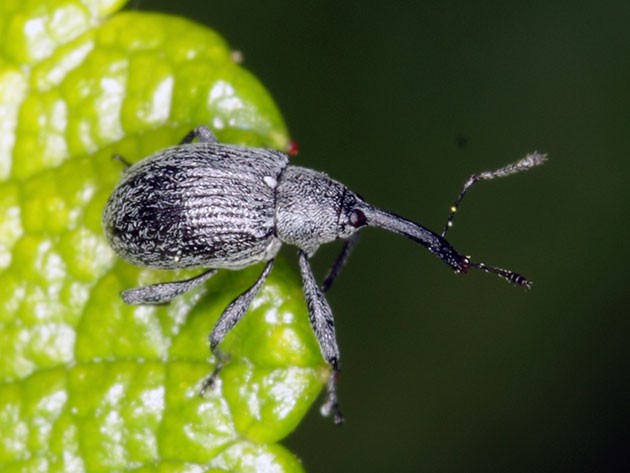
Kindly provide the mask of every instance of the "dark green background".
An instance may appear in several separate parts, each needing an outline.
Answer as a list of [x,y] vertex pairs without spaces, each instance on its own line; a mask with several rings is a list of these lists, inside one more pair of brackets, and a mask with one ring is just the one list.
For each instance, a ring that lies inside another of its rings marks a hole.
[[[408,240],[369,229],[329,297],[336,316],[344,370],[339,389],[347,422],[341,429],[319,416],[316,407],[286,444],[302,458],[309,472],[439,471],[444,472],[620,471],[630,467],[629,403],[628,228],[628,194],[630,119],[630,2],[481,2],[237,1],[144,1],[132,3],[131,8],[177,13],[215,28],[245,55],[245,65],[272,91],[302,152],[293,162],[326,171],[372,202],[439,230],[462,183],[471,173],[504,165],[535,149],[549,153],[550,163],[529,173],[480,185],[466,199],[449,239],[461,251],[483,261],[519,270],[536,281],[530,293],[485,274],[455,277],[445,265]],[[314,260],[322,275],[336,248],[323,248]],[[459,136],[467,137],[467,146],[456,146]]]

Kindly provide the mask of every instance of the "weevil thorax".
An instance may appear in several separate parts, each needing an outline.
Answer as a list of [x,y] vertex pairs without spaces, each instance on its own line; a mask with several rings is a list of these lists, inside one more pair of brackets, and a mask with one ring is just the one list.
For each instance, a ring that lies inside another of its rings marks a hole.
[[278,238],[285,243],[296,246],[312,256],[319,246],[339,238],[349,238],[363,223],[353,213],[354,203],[361,200],[342,184],[332,179],[326,174],[306,168],[294,166],[288,166],[283,173],[277,187],[276,200],[276,230]]

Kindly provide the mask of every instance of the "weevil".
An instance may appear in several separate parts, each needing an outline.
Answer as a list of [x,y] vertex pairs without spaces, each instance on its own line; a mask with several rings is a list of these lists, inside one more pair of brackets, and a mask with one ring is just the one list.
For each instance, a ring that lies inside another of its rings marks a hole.
[[[456,250],[444,237],[464,196],[477,181],[506,176],[541,164],[546,158],[537,152],[503,168],[474,175],[468,180],[452,207],[441,235],[400,216],[373,206],[324,173],[290,164],[286,154],[276,150],[221,144],[207,127],[201,126],[191,131],[178,145],[160,151],[128,167],[106,204],[103,216],[103,227],[109,243],[119,256],[135,265],[162,269],[205,268],[202,273],[189,279],[156,284],[122,291],[122,299],[129,304],[163,304],[205,282],[220,269],[237,270],[264,261],[264,269],[253,285],[233,300],[219,318],[209,336],[210,349],[218,362],[214,371],[203,383],[202,393],[213,386],[227,357],[219,349],[220,342],[243,316],[270,273],[276,256],[283,243],[298,247],[299,266],[310,322],[324,359],[332,369],[322,410],[323,415],[333,414],[335,423],[343,422],[337,399],[336,383],[340,369],[340,357],[332,312],[325,296],[356,243],[359,230],[364,227],[378,227],[404,236],[422,245],[458,273],[466,273],[471,267],[495,274],[515,285],[530,288],[531,282],[519,273],[473,261]],[[345,240],[344,246],[321,286],[316,283],[309,261],[319,246],[337,239]]]

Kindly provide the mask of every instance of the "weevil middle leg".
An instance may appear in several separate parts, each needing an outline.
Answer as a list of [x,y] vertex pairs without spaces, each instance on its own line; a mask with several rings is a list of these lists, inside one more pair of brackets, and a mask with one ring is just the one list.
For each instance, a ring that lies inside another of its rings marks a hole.
[[208,127],[204,126],[200,126],[195,128],[185,135],[180,142],[180,145],[185,144],[191,143],[195,138],[199,141],[205,143],[219,143],[216,137]]
[[217,361],[216,367],[211,375],[204,380],[200,393],[203,396],[207,390],[213,387],[216,381],[218,375],[228,358],[218,347],[230,330],[240,321],[265,282],[273,267],[274,259],[270,259],[266,264],[262,272],[253,285],[234,299],[223,312],[216,323],[209,336],[209,343],[210,349]]

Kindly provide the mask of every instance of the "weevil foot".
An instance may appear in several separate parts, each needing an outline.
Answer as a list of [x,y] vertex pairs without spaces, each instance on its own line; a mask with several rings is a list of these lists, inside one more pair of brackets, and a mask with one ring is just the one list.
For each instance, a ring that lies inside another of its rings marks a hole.
[[218,350],[215,350],[214,355],[216,359],[216,365],[212,373],[207,377],[203,380],[201,388],[199,393],[200,397],[205,397],[207,392],[214,389],[217,383],[218,375],[219,377],[220,372],[224,366],[230,359],[229,355],[226,354]]
[[326,417],[330,416],[332,414],[335,425],[340,425],[344,423],[344,418],[339,406],[336,390],[336,385],[339,375],[339,371],[333,371],[327,384],[327,392],[326,399],[320,410],[321,414]]
[[203,381],[201,388],[199,392],[199,396],[203,398],[209,390],[213,390],[216,384],[217,377],[219,372],[215,369],[212,374],[205,378]]

